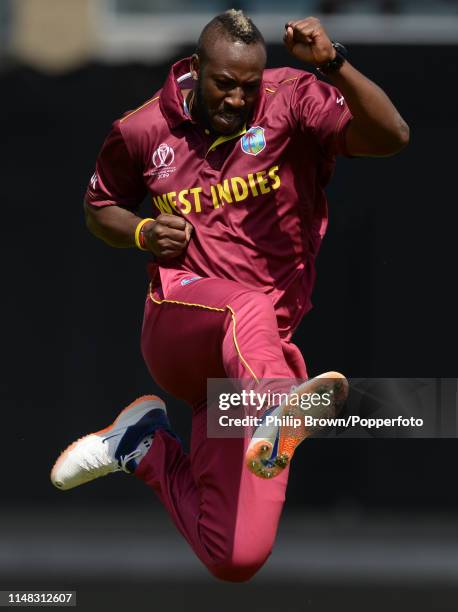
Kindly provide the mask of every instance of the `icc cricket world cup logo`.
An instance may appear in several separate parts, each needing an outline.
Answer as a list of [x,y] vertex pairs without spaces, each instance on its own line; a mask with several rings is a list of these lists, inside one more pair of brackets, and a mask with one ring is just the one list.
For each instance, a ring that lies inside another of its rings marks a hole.
[[168,167],[173,163],[174,159],[174,152],[173,148],[163,142],[154,152],[152,158],[153,165],[157,168]]

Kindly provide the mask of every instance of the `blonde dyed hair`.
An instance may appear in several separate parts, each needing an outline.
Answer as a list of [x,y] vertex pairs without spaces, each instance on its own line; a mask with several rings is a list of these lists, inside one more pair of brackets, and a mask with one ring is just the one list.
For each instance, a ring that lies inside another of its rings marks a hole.
[[248,44],[252,44],[261,43],[265,48],[265,42],[261,33],[251,19],[242,10],[230,9],[213,18],[203,29],[199,37],[197,49],[197,53],[201,59],[206,58],[206,49],[209,45],[213,45],[216,40],[222,36],[236,42],[239,41]]

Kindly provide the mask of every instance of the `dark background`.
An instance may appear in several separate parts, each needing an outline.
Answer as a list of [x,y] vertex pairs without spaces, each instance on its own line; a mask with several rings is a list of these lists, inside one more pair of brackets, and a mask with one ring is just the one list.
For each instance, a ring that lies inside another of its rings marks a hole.
[[[16,547],[27,526],[35,538],[55,529],[64,539],[70,530],[66,516],[75,520],[75,533],[83,533],[102,517],[118,517],[123,525],[135,523],[129,513],[140,510],[162,525],[164,512],[146,487],[119,474],[65,494],[53,490],[47,475],[60,450],[77,437],[109,424],[116,413],[138,395],[157,391],[140,356],[139,339],[146,284],[145,255],[137,251],[109,249],[85,230],[81,203],[98,152],[112,122],[126,110],[137,107],[161,86],[170,66],[123,65],[111,66],[93,64],[61,76],[49,76],[15,64],[0,74],[1,106],[3,213],[2,421],[3,459],[1,502],[4,541]],[[312,374],[337,369],[352,377],[456,377],[456,314],[457,200],[455,192],[458,130],[456,73],[458,47],[355,46],[351,48],[352,63],[386,90],[411,128],[411,145],[393,159],[340,160],[329,190],[330,226],[317,262],[318,278],[313,300],[315,307],[305,318],[295,337]],[[329,541],[337,524],[338,538],[350,531],[357,539],[357,526],[368,521],[383,533],[363,541],[384,544],[383,527],[401,523],[392,540],[399,546],[407,525],[418,525],[417,542],[425,544],[424,532],[451,524],[447,537],[457,538],[458,491],[455,475],[457,444],[455,440],[318,439],[306,442],[295,457],[287,497],[286,522],[318,516],[323,541]],[[29,545],[17,557],[17,567],[40,579],[44,589],[43,576],[68,575],[67,589],[75,575],[55,570],[60,561],[45,563],[46,550],[33,566],[30,550],[43,550],[44,544]],[[299,584],[314,595],[311,605],[302,592],[292,596],[290,609],[327,609],[326,568],[312,587],[306,578]],[[165,396],[173,424],[186,440],[190,417],[186,407]],[[442,603],[423,609],[452,610],[457,576],[453,573],[441,590]],[[282,47],[270,48],[270,67],[291,63]],[[412,592],[404,581],[399,588],[418,598],[417,611],[427,601],[416,579]],[[354,597],[372,598],[376,571],[365,587],[355,587]],[[28,588],[8,561],[9,586]],[[83,548],[81,567],[89,568],[96,552]],[[114,574],[97,577],[94,583],[112,588]],[[188,558],[185,544],[177,541],[177,558]],[[390,605],[390,597],[373,603],[372,611]],[[336,573],[329,580],[345,583],[345,574]],[[293,530],[292,537],[298,547],[304,536]],[[200,571],[199,576],[211,591],[216,588]],[[458,554],[452,552],[450,567],[458,567]],[[264,592],[266,609],[276,601]],[[244,593],[258,593],[255,581]],[[434,531],[439,548],[446,541]],[[348,597],[346,586],[335,597]],[[173,530],[167,523],[164,529],[173,538]],[[111,533],[119,545],[116,525]],[[123,534],[128,550],[130,534]],[[186,48],[177,58],[191,53]]]

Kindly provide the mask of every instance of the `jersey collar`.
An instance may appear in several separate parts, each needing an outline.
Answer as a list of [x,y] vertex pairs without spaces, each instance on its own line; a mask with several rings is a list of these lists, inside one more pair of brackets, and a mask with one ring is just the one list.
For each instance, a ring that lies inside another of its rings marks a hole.
[[172,66],[160,94],[160,104],[161,110],[168,124],[170,129],[173,129],[185,121],[189,120],[189,116],[185,112],[183,105],[183,100],[180,84],[176,81],[190,72],[190,63],[191,57],[179,61]]

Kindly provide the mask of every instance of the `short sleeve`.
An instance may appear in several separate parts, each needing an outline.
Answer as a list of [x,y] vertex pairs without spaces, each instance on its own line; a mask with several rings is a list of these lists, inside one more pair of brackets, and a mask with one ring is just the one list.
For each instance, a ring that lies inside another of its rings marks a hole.
[[337,88],[318,80],[303,79],[299,80],[292,97],[292,109],[301,128],[305,132],[311,133],[326,158],[332,158],[339,154],[349,156],[345,143],[345,130],[352,118],[351,114],[344,98]]
[[143,179],[141,168],[134,163],[130,155],[119,126],[119,121],[116,121],[104,143],[96,161],[96,169],[90,180],[86,193],[86,200],[89,204],[99,207],[114,205],[135,209],[142,203],[147,191]]

